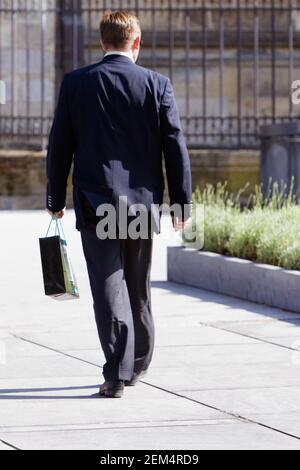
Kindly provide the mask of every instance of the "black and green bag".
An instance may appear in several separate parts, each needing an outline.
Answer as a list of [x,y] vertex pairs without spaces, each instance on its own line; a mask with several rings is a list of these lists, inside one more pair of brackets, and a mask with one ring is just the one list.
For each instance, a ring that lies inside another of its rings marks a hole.
[[[79,298],[79,292],[74,273],[67,251],[67,243],[63,234],[61,223],[54,216],[51,221],[45,238],[40,238],[39,240],[42,266],[45,294],[46,295],[58,300],[67,300]],[[54,220],[56,220],[55,235],[49,237],[48,235],[51,225]]]

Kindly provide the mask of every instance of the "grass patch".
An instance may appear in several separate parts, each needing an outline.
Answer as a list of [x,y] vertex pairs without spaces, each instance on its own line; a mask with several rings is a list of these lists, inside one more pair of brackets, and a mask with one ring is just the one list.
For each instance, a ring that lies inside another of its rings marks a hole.
[[215,187],[209,185],[201,192],[198,187],[193,195],[194,207],[195,212],[200,203],[204,208],[204,219],[197,228],[194,218],[191,225],[185,229],[184,233],[189,239],[191,228],[201,233],[204,223],[204,239],[203,244],[184,241],[184,245],[218,253],[250,260],[256,262],[269,264],[293,270],[300,270],[300,206],[297,204],[292,189],[286,196],[286,188],[275,183],[270,188],[268,196],[264,198],[260,187],[256,187],[255,193],[251,195],[245,207],[241,207],[240,201],[243,190],[235,196],[228,192],[225,184],[220,183]]

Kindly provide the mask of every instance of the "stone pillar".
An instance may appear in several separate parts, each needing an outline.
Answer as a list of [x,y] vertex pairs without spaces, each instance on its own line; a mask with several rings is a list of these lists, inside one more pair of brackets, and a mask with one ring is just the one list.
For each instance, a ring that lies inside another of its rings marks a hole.
[[300,125],[299,121],[295,121],[288,123],[262,126],[260,130],[261,144],[261,180],[264,194],[267,195],[269,187],[270,181],[286,185],[288,193],[290,189],[292,180],[293,180],[293,190],[299,200],[300,193]]
[[56,78],[55,82],[56,88],[56,95],[58,94],[61,82],[64,74],[84,65],[84,57],[83,24],[81,8],[82,0],[57,0],[56,36]]

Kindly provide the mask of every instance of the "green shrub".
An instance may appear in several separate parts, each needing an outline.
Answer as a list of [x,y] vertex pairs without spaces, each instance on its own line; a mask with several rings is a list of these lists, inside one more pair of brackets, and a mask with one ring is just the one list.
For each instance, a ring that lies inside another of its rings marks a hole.
[[[250,197],[246,206],[242,208],[240,202],[243,190],[236,196],[229,193],[226,188],[226,184],[219,184],[215,187],[209,185],[201,192],[198,187],[194,194],[194,212],[200,204],[204,206],[204,221],[198,218],[197,233],[203,231],[204,224],[204,240],[200,235],[194,244],[184,241],[185,245],[219,253],[251,260],[256,262],[270,264],[282,267],[286,269],[295,269],[300,270],[300,207],[295,200],[292,189],[289,194],[285,196],[285,188],[277,184],[271,185],[267,199],[262,196],[261,188],[257,187],[254,194]],[[195,230],[195,219],[189,228],[187,228],[187,233],[193,226]]]

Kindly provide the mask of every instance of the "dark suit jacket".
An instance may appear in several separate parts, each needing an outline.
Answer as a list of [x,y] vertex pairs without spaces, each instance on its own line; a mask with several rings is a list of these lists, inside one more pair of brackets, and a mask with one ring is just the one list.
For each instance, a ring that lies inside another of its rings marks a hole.
[[67,180],[72,162],[74,162],[73,180],[75,209],[77,217],[77,229],[83,225],[82,210],[79,203],[79,194],[84,194],[94,208],[102,202],[112,202],[117,206],[119,196],[127,196],[129,205],[142,202],[150,211],[152,204],[161,204],[163,200],[164,182],[162,167],[162,155],[164,155],[170,199],[171,204],[176,203],[182,206],[191,203],[192,196],[190,162],[171,83],[167,77],[134,64],[128,57],[114,54],[106,57],[99,63],[80,69],[65,75],[62,83],[53,125],[50,133],[47,160],[47,208],[54,213],[65,207]]

